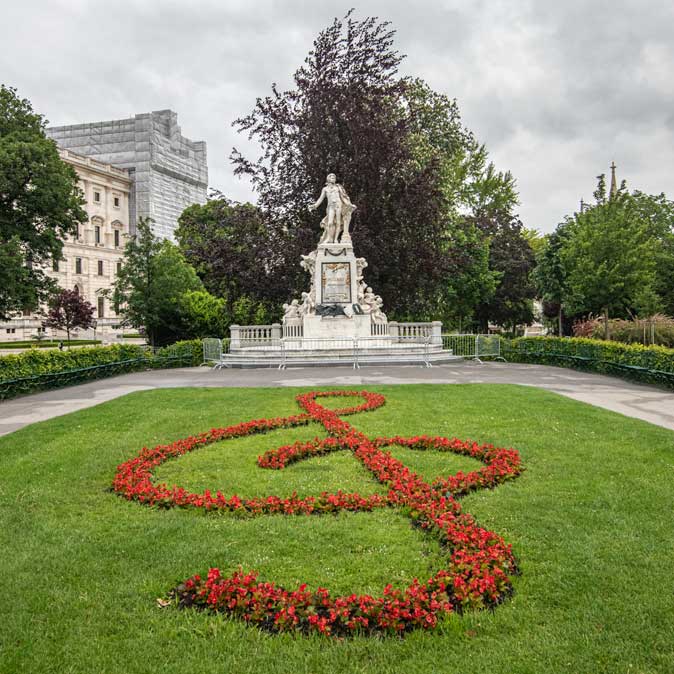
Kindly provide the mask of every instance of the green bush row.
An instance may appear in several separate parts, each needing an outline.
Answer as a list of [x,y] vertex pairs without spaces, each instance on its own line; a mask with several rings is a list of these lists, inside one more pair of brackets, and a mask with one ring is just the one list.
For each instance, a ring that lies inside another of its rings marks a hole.
[[527,362],[572,367],[612,375],[620,376],[648,383],[654,383],[674,388],[674,349],[657,346],[648,346],[585,338],[526,337],[509,340],[504,339],[502,343],[502,353],[507,360],[513,362]]
[[51,388],[57,388],[94,379],[145,369],[199,365],[202,361],[202,347],[200,339],[181,342],[152,351],[137,345],[124,344],[62,351],[52,351],[32,350],[0,357],[0,400]]

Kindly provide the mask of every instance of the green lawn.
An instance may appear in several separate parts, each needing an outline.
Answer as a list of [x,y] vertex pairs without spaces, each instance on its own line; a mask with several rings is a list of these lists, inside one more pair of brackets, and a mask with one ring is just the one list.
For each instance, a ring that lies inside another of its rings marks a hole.
[[[300,582],[325,585],[336,593],[361,592],[379,593],[388,581],[402,587],[441,568],[441,553],[433,538],[412,529],[407,518],[391,510],[333,516],[246,518],[176,510],[158,511],[122,499],[108,491],[117,464],[135,455],[140,448],[248,419],[296,413],[295,389],[175,389],[137,393],[0,438],[0,547],[5,591],[0,606],[0,672],[164,673],[231,672],[309,673],[330,672],[641,673],[674,672],[674,433],[536,389],[503,385],[369,386],[387,397],[385,407],[347,420],[369,436],[429,434],[455,436],[519,448],[526,470],[522,476],[491,491],[480,491],[464,499],[463,508],[512,544],[523,574],[515,580],[515,596],[495,611],[454,616],[433,633],[413,632],[402,639],[358,637],[341,641],[318,636],[270,635],[227,618],[157,607],[155,601],[177,582],[212,565],[230,572],[241,566],[260,570],[261,577],[293,587]],[[341,488],[368,494],[382,489],[356,460],[344,452],[291,465],[283,471],[261,470],[254,461],[259,453],[278,445],[324,435],[322,427],[315,425],[215,444],[159,468],[157,477],[190,488],[218,488],[244,496],[306,494]],[[467,458],[394,448],[391,453],[428,479],[482,465]]]

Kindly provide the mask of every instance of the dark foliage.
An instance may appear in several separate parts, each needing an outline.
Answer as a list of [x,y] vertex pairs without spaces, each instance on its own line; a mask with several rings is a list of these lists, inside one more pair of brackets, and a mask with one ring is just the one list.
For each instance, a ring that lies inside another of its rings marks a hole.
[[220,195],[216,195],[204,205],[196,204],[187,208],[180,217],[176,235],[180,248],[188,262],[192,264],[209,292],[214,295],[225,299],[229,315],[236,313],[237,300],[243,297],[249,298],[252,307],[266,306],[269,313],[280,313],[281,304],[289,299],[288,292],[291,282],[287,275],[292,274],[297,264],[292,262],[287,267],[272,242],[271,233],[264,223],[260,209],[250,204],[236,204]]
[[52,297],[49,303],[49,309],[47,317],[43,323],[44,327],[66,330],[68,343],[70,341],[70,335],[73,330],[80,329],[86,330],[94,325],[94,306],[81,296],[78,290],[63,289]]
[[358,22],[349,14],[320,33],[303,67],[295,73],[295,90],[280,92],[274,85],[271,96],[258,100],[253,113],[237,121],[238,128],[260,143],[265,154],[252,162],[234,150],[232,157],[237,174],[251,178],[261,208],[269,217],[269,244],[275,255],[272,273],[286,276],[278,283],[297,295],[306,285],[305,275],[298,265],[300,255],[316,247],[321,216],[309,213],[307,206],[316,199],[329,172],[335,173],[357,207],[352,226],[355,251],[368,259],[367,280],[384,298],[386,309],[397,317],[425,314],[447,275],[446,243],[447,228],[440,160],[434,155],[421,163],[416,156],[412,133],[417,126],[405,98],[410,83],[397,77],[397,69],[402,57],[393,48],[393,31],[372,17]]
[[531,323],[533,319],[533,302],[536,292],[532,278],[532,272],[535,266],[535,256],[527,239],[523,234],[523,225],[518,219],[507,214],[495,214],[475,217],[476,226],[490,239],[489,268],[500,275],[496,290],[490,301],[480,304],[477,309],[476,316],[481,331],[486,331],[490,322],[514,330],[517,325]]

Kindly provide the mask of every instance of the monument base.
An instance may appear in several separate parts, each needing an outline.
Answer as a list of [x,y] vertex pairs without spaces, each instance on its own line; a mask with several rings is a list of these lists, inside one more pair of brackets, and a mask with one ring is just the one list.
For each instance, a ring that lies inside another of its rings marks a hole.
[[305,339],[330,339],[369,338],[372,333],[371,327],[372,323],[370,315],[338,316],[332,317],[328,316],[308,315],[303,316],[303,335]]

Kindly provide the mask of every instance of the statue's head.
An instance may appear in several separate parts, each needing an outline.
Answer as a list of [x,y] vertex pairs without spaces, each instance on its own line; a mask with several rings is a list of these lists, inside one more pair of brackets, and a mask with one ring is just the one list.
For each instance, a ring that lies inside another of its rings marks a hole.
[[334,173],[331,173],[327,175],[327,177],[326,182],[329,184],[335,184],[336,182],[336,177]]
[[291,303],[292,306],[298,306],[299,302],[297,299],[293,299]]

